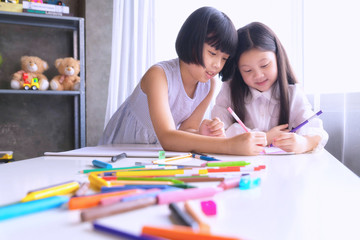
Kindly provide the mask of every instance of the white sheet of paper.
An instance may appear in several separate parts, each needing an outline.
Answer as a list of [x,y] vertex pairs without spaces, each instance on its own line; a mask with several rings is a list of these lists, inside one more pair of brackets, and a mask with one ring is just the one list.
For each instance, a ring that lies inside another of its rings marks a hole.
[[[44,155],[47,156],[80,156],[101,157],[110,157],[118,155],[124,152],[126,153],[128,157],[151,158],[159,158],[159,151],[163,151],[160,145],[150,148],[145,144],[140,144],[134,148],[134,146],[130,147],[116,145],[112,145],[88,147],[67,151],[61,152],[45,152]],[[165,151],[165,157],[172,157],[182,155],[184,155],[184,152],[177,152]]]

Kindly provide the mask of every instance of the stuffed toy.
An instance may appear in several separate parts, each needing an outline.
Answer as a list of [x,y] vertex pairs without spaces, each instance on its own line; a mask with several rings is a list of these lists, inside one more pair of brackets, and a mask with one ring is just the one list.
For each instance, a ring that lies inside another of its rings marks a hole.
[[60,58],[55,61],[55,66],[60,74],[60,75],[55,76],[50,82],[50,86],[52,90],[79,90],[80,86],[80,78],[78,75],[80,71],[80,61],[70,57],[66,58]]
[[19,89],[26,88],[27,84],[32,81],[36,81],[36,86],[31,89],[48,90],[49,84],[47,77],[45,75],[41,74],[49,68],[47,62],[35,56],[22,56],[21,59],[21,68],[18,72],[14,73],[10,84],[12,89]]

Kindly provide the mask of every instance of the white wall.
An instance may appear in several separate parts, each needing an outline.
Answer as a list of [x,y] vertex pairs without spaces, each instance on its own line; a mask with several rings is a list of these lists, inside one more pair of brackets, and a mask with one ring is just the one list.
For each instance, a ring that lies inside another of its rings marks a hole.
[[360,92],[360,76],[359,72],[360,64],[360,16],[359,12],[360,6],[360,2],[355,0],[345,0],[341,1],[331,0],[304,0],[304,56],[305,90],[309,93],[329,93]]
[[301,26],[302,22],[301,18],[302,16],[301,0],[295,0],[291,1],[285,0],[259,0],[255,1],[233,0],[185,0],[179,1],[159,0],[155,0],[155,58],[156,62],[169,59],[176,57],[175,42],[177,35],[182,25],[186,19],[192,12],[201,7],[206,6],[214,7],[220,10],[230,17],[237,29],[253,21],[260,21],[272,28],[278,36],[285,47],[290,58],[298,75],[302,76],[302,71],[301,50],[301,44],[302,39],[298,37],[302,30]]
[[[218,9],[228,15],[237,29],[251,22],[258,21],[267,25],[277,34],[285,48],[295,71],[300,81],[302,81],[303,66],[302,55],[302,15],[302,0],[294,0],[290,1],[286,0],[259,0],[255,1],[233,0],[183,0],[179,1],[155,0],[155,53],[154,51],[155,62],[171,59],[177,57],[175,46],[176,37],[182,25],[190,14],[197,9],[204,6],[210,6]],[[205,118],[210,118],[210,111],[216,98],[214,98],[208,110],[205,115]],[[215,96],[221,87],[221,82],[219,79]]]

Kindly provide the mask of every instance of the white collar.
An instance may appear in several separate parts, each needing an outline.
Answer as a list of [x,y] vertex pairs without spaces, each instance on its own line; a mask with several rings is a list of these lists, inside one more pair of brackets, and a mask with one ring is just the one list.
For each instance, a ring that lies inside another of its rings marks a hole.
[[256,89],[249,87],[250,93],[246,100],[247,103],[251,103],[257,100],[258,98],[262,98],[273,104],[274,104],[278,103],[279,93],[277,83],[276,85],[275,96],[273,95],[273,91],[274,85],[271,86],[267,91],[261,92]]

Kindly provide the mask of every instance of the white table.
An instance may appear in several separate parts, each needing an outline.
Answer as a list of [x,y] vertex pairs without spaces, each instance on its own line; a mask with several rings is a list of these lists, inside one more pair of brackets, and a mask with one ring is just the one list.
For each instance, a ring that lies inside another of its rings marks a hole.
[[[262,178],[261,187],[249,190],[232,189],[218,194],[213,198],[217,202],[218,212],[216,217],[210,218],[211,233],[249,239],[360,239],[360,179],[325,150],[318,153],[312,154],[246,157],[213,155],[224,160],[244,160],[266,164],[266,170],[261,173]],[[12,203],[20,200],[30,190],[49,185],[70,180],[87,181],[86,175],[77,173],[81,170],[91,168],[92,157],[77,157],[45,156],[36,158],[0,165],[0,205]],[[80,211],[71,211],[64,209],[56,209],[11,219],[0,222],[0,239],[52,239],[116,239],[111,236],[96,232],[92,228],[91,223],[81,223],[80,218]],[[99,222],[111,226],[133,233],[140,233],[142,225],[171,226],[170,211],[167,205],[157,205],[100,219]],[[115,162],[114,167],[119,167],[131,164],[140,160],[131,158]],[[108,161],[109,157],[97,157],[96,159]]]

